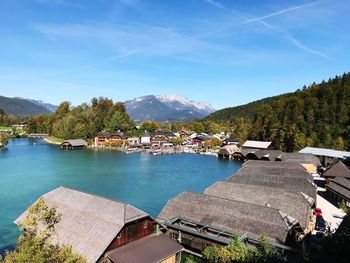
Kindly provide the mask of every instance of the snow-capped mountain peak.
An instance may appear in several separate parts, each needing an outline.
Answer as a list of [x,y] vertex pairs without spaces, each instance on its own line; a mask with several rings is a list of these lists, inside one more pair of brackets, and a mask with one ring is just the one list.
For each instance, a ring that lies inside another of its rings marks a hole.
[[155,120],[159,121],[174,120],[183,120],[200,119],[208,115],[214,111],[214,108],[209,104],[201,102],[195,102],[188,99],[180,95],[174,94],[169,95],[161,95],[157,96],[151,95],[139,97],[125,102],[126,107],[127,111],[131,117],[135,120]]

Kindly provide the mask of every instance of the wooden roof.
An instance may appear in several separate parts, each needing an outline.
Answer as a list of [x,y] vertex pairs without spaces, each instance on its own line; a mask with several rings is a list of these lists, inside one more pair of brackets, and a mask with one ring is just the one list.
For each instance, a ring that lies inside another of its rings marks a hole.
[[232,176],[227,179],[227,181],[237,183],[280,188],[292,191],[302,192],[315,200],[316,197],[316,186],[313,185],[313,178],[301,165],[293,163],[260,161],[248,161]]
[[288,162],[302,164],[311,164],[317,166],[321,166],[320,160],[314,155],[309,153],[283,153],[282,156],[281,160],[285,162]]
[[87,146],[87,142],[85,140],[81,139],[69,139],[71,140],[67,140],[61,143],[61,145],[64,144],[69,144],[73,147],[78,147]]
[[[107,199],[61,186],[43,195],[42,197],[48,206],[57,208],[57,212],[62,214],[61,221],[55,227],[57,235],[57,240],[52,241],[73,246],[73,250],[85,257],[88,262],[95,262],[101,257],[105,250],[115,238],[126,223],[133,221],[137,219],[147,217],[148,214],[128,204]],[[16,219],[16,223],[21,222],[27,214],[26,210],[20,217]]]
[[212,185],[205,190],[203,194],[211,195],[223,198],[269,207],[275,208],[288,215],[298,220],[302,228],[305,229],[310,221],[311,206],[313,205],[314,201],[309,202],[301,192],[289,191],[285,189],[266,186],[262,186],[243,184],[219,181]]
[[326,185],[326,188],[331,190],[334,192],[335,192],[349,200],[350,200],[350,180],[342,177],[336,177],[336,178],[332,180],[329,184]]
[[339,177],[350,178],[350,171],[349,169],[343,162],[339,161],[338,162],[328,169],[323,175],[325,177]]
[[284,244],[288,235],[289,230],[297,223],[295,219],[289,217],[277,209],[243,202],[220,198],[208,195],[189,192],[185,192],[168,201],[158,216],[158,220],[165,223],[175,218],[179,218],[203,224],[210,228],[219,229],[235,234],[240,235],[246,234],[249,238],[258,239],[264,233],[271,242],[279,244]]
[[184,249],[179,243],[163,234],[158,235],[153,234],[120,247],[108,252],[107,256],[112,262],[117,263],[157,263],[162,261],[171,256],[176,254]]

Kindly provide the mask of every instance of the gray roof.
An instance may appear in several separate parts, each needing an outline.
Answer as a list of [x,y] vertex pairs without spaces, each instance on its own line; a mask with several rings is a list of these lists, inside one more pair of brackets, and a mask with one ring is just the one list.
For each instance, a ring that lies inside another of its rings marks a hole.
[[277,157],[278,158],[281,158],[282,152],[283,151],[275,150],[253,150],[249,152],[244,155],[248,158],[250,157],[248,156],[253,156],[258,159],[260,160],[263,159],[271,161],[275,161]]
[[314,155],[313,154],[303,153],[283,153],[282,156],[281,161],[294,163],[303,164],[312,164],[316,166],[321,166],[320,160]]
[[211,195],[232,200],[270,207],[278,209],[282,212],[298,220],[302,228],[305,229],[310,221],[311,209],[313,202],[310,203],[301,192],[289,191],[284,189],[266,186],[262,186],[243,184],[219,181],[206,189],[203,194]]
[[305,169],[301,165],[293,163],[278,162],[258,161],[248,161],[243,165],[241,169],[237,171],[234,175],[228,178],[227,181],[237,183],[271,187],[282,188],[287,190],[301,192],[305,194],[314,199],[316,198],[316,188],[313,184],[313,179],[311,175],[307,173]]
[[258,205],[225,199],[207,195],[189,192],[185,192],[168,201],[158,216],[158,220],[165,223],[175,218],[179,218],[203,224],[211,228],[218,229],[234,234],[241,235],[245,234],[250,238],[257,239],[264,234],[271,242],[279,244],[284,244],[288,235],[289,231],[297,222],[276,209]]
[[337,193],[342,196],[349,200],[350,200],[350,180],[345,178],[339,177],[338,177],[334,179],[327,185],[326,186],[327,189]]
[[326,171],[323,175],[325,177],[339,177],[350,178],[350,170],[343,162],[339,161],[337,163],[332,166],[328,169]]
[[307,147],[299,151],[299,153],[309,153],[320,156],[326,156],[335,158],[339,158],[341,159],[345,157],[350,157],[350,152],[344,151],[335,150],[323,148],[309,147]]
[[68,143],[72,146],[74,147],[87,146],[87,142],[85,140],[81,139],[69,139],[71,140],[67,140],[61,143],[61,145],[67,143]]
[[[147,217],[148,214],[128,204],[107,199],[86,193],[64,187],[59,187],[45,194],[42,197],[48,206],[57,208],[57,212],[62,214],[61,221],[55,227],[57,235],[57,240],[52,241],[61,244],[67,244],[72,246],[73,250],[85,257],[88,262],[96,262],[115,238],[126,223],[133,221],[137,219]],[[16,219],[16,223],[21,222],[27,214],[27,210],[20,217]]]
[[153,234],[122,246],[106,253],[110,260],[115,263],[157,263],[161,262],[167,258],[174,255],[183,250],[183,247],[176,241],[171,239],[167,236],[163,234],[158,235]]
[[295,163],[283,162],[276,161],[276,162],[263,161],[253,160],[249,160],[243,164],[241,168],[235,173],[235,176],[240,175],[249,175],[258,173],[259,174],[275,175],[289,177],[295,177],[306,178],[312,181],[313,179],[312,175],[309,174],[304,167],[299,164]]

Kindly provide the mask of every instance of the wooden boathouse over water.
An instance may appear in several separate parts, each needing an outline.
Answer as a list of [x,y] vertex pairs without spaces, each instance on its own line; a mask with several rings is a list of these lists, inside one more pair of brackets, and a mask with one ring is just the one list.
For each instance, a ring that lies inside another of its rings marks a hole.
[[64,149],[71,149],[84,148],[88,145],[86,141],[82,139],[70,139],[72,140],[67,140],[61,143],[61,148]]

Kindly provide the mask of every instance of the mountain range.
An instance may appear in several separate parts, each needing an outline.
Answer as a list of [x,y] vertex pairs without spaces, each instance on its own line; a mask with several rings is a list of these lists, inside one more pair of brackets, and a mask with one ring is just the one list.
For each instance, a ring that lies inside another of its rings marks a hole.
[[207,103],[197,102],[191,101],[186,98],[179,95],[163,95],[159,96],[151,95],[136,98],[132,100],[125,101],[126,110],[130,117],[136,121],[154,120],[155,121],[185,121],[197,119],[201,119],[215,111],[213,107]]
[[42,104],[37,101],[29,100],[21,98],[10,98],[2,96],[0,96],[0,109],[3,109],[7,114],[21,116],[39,115],[46,114],[50,114],[52,111],[46,107],[44,103]]
[[[127,113],[136,121],[154,120],[155,121],[185,121],[197,119],[201,119],[207,116],[211,113],[215,111],[213,107],[206,103],[192,101],[179,95],[165,95],[159,96],[149,95],[147,96],[139,97],[132,100],[125,101]],[[57,109],[57,106],[40,100],[27,99],[19,97],[11,98],[0,96],[0,109],[3,109],[7,114],[21,116],[25,116],[45,114],[49,114],[53,112]]]

